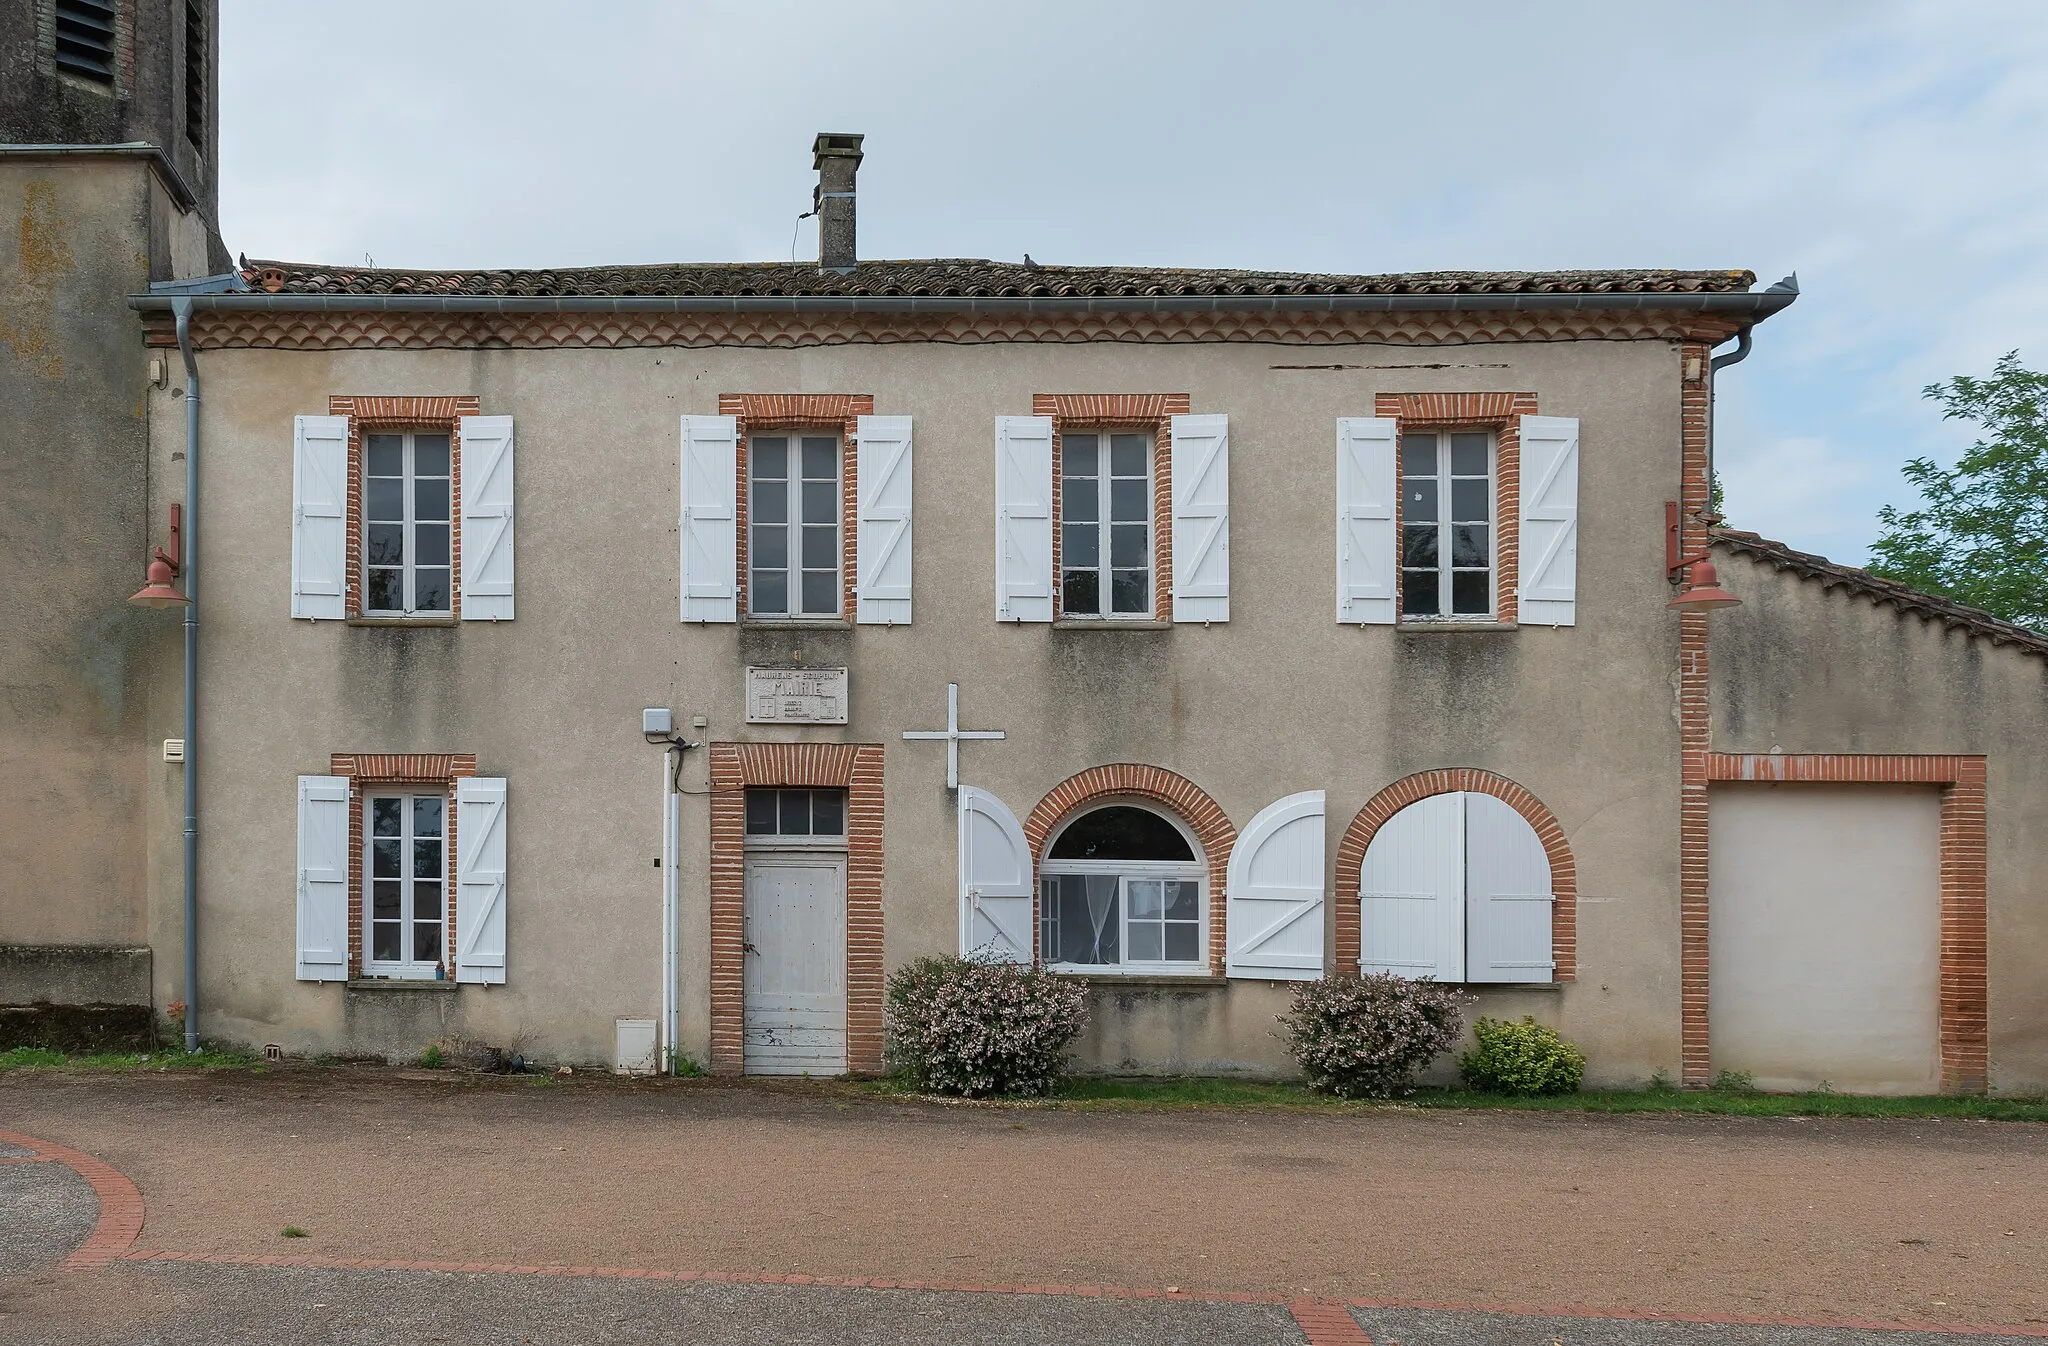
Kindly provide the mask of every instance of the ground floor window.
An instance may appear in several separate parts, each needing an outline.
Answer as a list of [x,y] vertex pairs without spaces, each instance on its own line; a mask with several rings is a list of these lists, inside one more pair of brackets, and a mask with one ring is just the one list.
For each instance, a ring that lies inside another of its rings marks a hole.
[[437,793],[372,793],[366,801],[368,880],[366,973],[373,976],[428,978],[446,974],[444,943],[447,796]]
[[1041,866],[1040,951],[1045,963],[1078,969],[1187,971],[1201,966],[1206,955],[1204,871],[1193,842],[1177,821],[1149,808],[1114,804],[1076,816],[1056,834]]

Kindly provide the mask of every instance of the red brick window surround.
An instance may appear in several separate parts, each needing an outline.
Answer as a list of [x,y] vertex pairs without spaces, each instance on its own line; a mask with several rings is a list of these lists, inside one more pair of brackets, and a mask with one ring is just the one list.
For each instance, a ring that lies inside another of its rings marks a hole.
[[[328,415],[348,417],[345,615],[348,620],[404,621],[434,623],[461,619],[462,570],[460,417],[482,414],[477,396],[398,396],[334,395],[329,398]],[[364,618],[363,512],[364,508],[363,435],[367,432],[426,431],[450,435],[451,610],[447,618]]]
[[1237,837],[1236,828],[1213,798],[1187,778],[1160,767],[1128,763],[1092,767],[1061,782],[1034,807],[1022,825],[1033,859],[1033,941],[1036,950],[1040,918],[1037,873],[1048,836],[1061,820],[1090,807],[1132,799],[1148,800],[1169,809],[1194,833],[1202,847],[1208,882],[1208,967],[1210,976],[1222,977],[1225,965],[1228,861]]
[[1170,439],[1170,417],[1191,412],[1191,396],[1185,393],[1147,394],[1034,394],[1031,414],[1052,420],[1052,477],[1053,589],[1055,618],[1063,617],[1061,484],[1062,474],[1062,437],[1065,432],[1142,433],[1152,438],[1153,621],[1171,620],[1172,498]]
[[383,754],[339,753],[331,755],[329,774],[350,778],[348,813],[349,835],[348,888],[349,932],[347,974],[350,979],[362,978],[364,962],[364,934],[369,917],[365,909],[364,798],[383,789],[419,792],[439,787],[446,795],[444,855],[445,859],[443,956],[451,982],[455,977],[453,954],[457,932],[455,862],[457,841],[455,788],[457,779],[477,776],[477,760],[474,754]]
[[[1495,619],[1504,626],[1517,621],[1519,521],[1519,417],[1538,413],[1535,393],[1485,392],[1477,393],[1381,393],[1376,396],[1375,416],[1397,420],[1395,453],[1399,453],[1400,434],[1409,430],[1481,429],[1491,431],[1495,440],[1496,512],[1495,535]],[[1401,540],[1400,492],[1396,492],[1395,538]],[[1399,621],[1400,585],[1396,584],[1397,617]]]
[[720,394],[717,414],[735,417],[736,490],[735,501],[737,611],[742,621],[749,620],[749,478],[748,441],[751,434],[782,432],[833,433],[841,438],[841,619],[851,624],[854,618],[857,571],[858,482],[856,445],[859,417],[874,414],[874,397],[867,394]]
[[780,743],[727,743],[710,744],[711,1069],[717,1073],[738,1074],[744,1069],[744,943],[745,793],[749,787],[778,786],[847,789],[846,970],[846,1054],[849,1073],[875,1073],[881,1069],[883,1044],[883,747],[878,744]]
[[[1939,1035],[1942,1087],[1947,1093],[1982,1093],[1988,1088],[1988,907],[1986,759],[1980,755],[1746,754],[1706,752],[1702,763],[1707,781],[1858,784],[1930,784],[1940,786],[1939,843]],[[1683,1053],[1686,1084],[1703,1085],[1708,1081],[1708,928],[1703,910],[1697,921],[1684,924],[1682,941]],[[1703,828],[1696,837],[1687,832],[1682,865],[1697,866],[1705,879],[1707,836]]]
[[1445,768],[1416,773],[1392,783],[1367,802],[1347,828],[1337,848],[1335,878],[1335,965],[1338,975],[1356,975],[1361,952],[1361,913],[1359,903],[1363,861],[1374,834],[1394,815],[1420,799],[1451,792],[1485,793],[1500,798],[1531,824],[1543,846],[1551,869],[1553,982],[1576,980],[1576,863],[1560,823],[1535,795],[1520,784],[1490,771],[1473,768]]

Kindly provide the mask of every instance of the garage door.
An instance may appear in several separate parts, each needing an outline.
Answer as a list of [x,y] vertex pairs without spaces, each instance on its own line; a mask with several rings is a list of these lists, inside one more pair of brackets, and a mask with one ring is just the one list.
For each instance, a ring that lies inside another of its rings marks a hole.
[[1730,784],[1710,791],[1710,1038],[1713,1069],[1750,1072],[1760,1088],[1813,1089],[1825,1082],[1843,1092],[1928,1093],[1938,1092],[1939,800],[1936,791],[1904,787]]

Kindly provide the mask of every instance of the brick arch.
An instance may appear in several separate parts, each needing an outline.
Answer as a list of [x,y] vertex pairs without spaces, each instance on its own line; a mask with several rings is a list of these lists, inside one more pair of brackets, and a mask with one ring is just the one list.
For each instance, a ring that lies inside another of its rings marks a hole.
[[1500,798],[1532,825],[1547,854],[1555,903],[1553,910],[1553,981],[1576,980],[1576,864],[1562,828],[1548,808],[1525,787],[1496,773],[1476,768],[1446,768],[1415,773],[1393,783],[1369,800],[1349,825],[1337,849],[1335,883],[1335,968],[1340,975],[1356,971],[1361,951],[1360,909],[1358,903],[1363,858],[1376,831],[1403,808],[1429,796],[1455,792],[1483,793]]
[[[1159,767],[1128,763],[1092,767],[1061,782],[1032,809],[1022,826],[1032,853],[1034,878],[1048,835],[1060,821],[1088,804],[1122,798],[1143,798],[1172,810],[1195,835],[1202,846],[1208,872],[1209,900],[1209,972],[1215,976],[1223,975],[1226,928],[1226,887],[1228,860],[1238,833],[1226,814],[1211,796],[1185,777]],[[1037,887],[1034,881],[1034,941],[1036,936]]]

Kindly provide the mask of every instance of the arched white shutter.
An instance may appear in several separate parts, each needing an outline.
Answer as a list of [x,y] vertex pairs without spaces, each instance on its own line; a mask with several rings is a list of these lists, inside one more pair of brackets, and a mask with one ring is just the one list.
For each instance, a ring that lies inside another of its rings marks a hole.
[[996,615],[999,621],[1051,622],[1053,618],[1052,422],[1050,417],[997,417],[995,432],[996,482]]
[[506,782],[504,778],[460,778],[456,783],[457,836],[456,905],[457,941],[456,980],[463,983],[502,984],[506,981],[507,947],[506,924]]
[[1466,870],[1467,960],[1466,980],[1473,982],[1546,982],[1552,980],[1552,923],[1554,899],[1549,861],[1541,841],[1528,821],[1500,798],[1477,792],[1466,794]]
[[1464,981],[1464,835],[1465,807],[1460,794],[1430,796],[1406,807],[1381,826],[1368,847],[1361,873],[1361,970],[1449,982]]
[[1579,421],[1572,418],[1525,416],[1520,420],[1520,517],[1518,623],[1563,626],[1575,624],[1575,612],[1579,447]]
[[1229,477],[1228,418],[1223,415],[1176,415],[1169,424],[1172,497],[1172,616],[1176,622],[1229,620]]
[[857,549],[856,621],[862,624],[908,624],[911,620],[912,592],[912,422],[909,416],[861,416],[857,424]]
[[1344,418],[1337,422],[1337,621],[1346,624],[1394,624],[1396,617],[1397,538],[1395,529],[1397,421],[1389,418]]
[[1226,924],[1227,936],[1226,973],[1233,976],[1309,981],[1321,977],[1324,967],[1324,886],[1325,818],[1324,792],[1317,790],[1287,796],[1261,810],[1240,835],[1229,859]]
[[301,776],[298,780],[297,909],[297,979],[315,981],[341,981],[347,978],[348,936],[349,778],[333,776]]
[[958,817],[959,884],[961,898],[960,946],[963,956],[980,951],[1006,961],[1031,963],[1034,952],[1033,866],[1028,842],[1014,814],[993,794],[964,784],[959,790]]
[[345,618],[348,417],[344,416],[299,416],[295,417],[293,490],[292,617],[337,620]]
[[733,622],[737,620],[736,523],[737,422],[733,416],[685,416],[681,418],[681,620],[687,622]]
[[462,568],[462,617],[467,620],[511,620],[514,615],[514,425],[510,416],[466,416],[459,421],[462,486],[461,520]]

